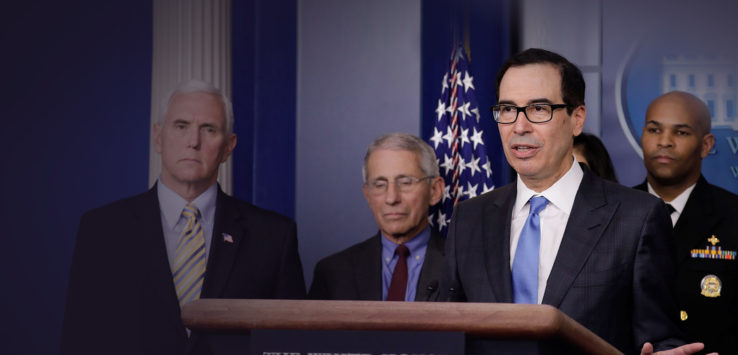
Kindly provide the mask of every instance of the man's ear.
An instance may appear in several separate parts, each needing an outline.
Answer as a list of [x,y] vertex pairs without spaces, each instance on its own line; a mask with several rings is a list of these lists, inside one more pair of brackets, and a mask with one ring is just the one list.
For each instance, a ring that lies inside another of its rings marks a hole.
[[571,116],[573,125],[573,129],[572,136],[578,136],[583,131],[583,127],[586,120],[586,108],[584,105],[580,105],[573,110]]
[[443,196],[444,186],[445,185],[443,177],[434,177],[430,182],[430,195],[429,206],[433,206],[439,202]]
[[702,139],[702,145],[700,154],[703,159],[707,156],[712,149],[715,143],[715,138],[713,134],[711,133],[707,133]]
[[365,198],[368,204],[369,202],[370,204],[370,196],[368,192],[368,188],[366,183],[362,185],[362,191]]
[[237,143],[237,135],[234,133],[230,133],[226,139],[225,146],[225,151],[221,160],[221,163],[225,162],[231,154],[233,150],[234,150]]
[[154,143],[155,149],[157,153],[161,154],[161,126],[158,122],[153,125],[153,133]]

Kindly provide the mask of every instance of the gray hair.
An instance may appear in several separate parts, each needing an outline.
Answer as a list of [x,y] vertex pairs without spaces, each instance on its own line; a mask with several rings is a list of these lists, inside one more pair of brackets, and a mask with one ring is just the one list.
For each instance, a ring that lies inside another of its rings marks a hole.
[[421,169],[425,175],[435,177],[440,176],[438,163],[433,148],[420,138],[410,134],[396,132],[383,135],[376,139],[368,148],[363,161],[362,172],[363,182],[366,183],[368,178],[368,170],[367,166],[370,155],[375,151],[380,149],[409,151],[413,152],[419,157]]
[[190,80],[180,83],[166,95],[160,106],[159,124],[162,124],[166,115],[171,100],[178,94],[183,93],[204,93],[211,94],[220,98],[225,113],[226,129],[226,133],[233,133],[233,127],[234,117],[232,104],[229,98],[218,88],[207,82],[195,79],[190,79]]

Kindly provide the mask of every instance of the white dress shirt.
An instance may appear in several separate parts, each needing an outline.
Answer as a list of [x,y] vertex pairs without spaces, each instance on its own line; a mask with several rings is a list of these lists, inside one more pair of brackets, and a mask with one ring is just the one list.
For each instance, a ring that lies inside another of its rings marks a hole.
[[517,194],[512,213],[510,242],[510,267],[512,267],[520,234],[528,217],[530,208],[529,199],[534,196],[544,196],[549,202],[539,214],[541,234],[539,253],[538,280],[538,303],[541,303],[549,276],[556,258],[572,208],[576,194],[583,177],[583,172],[575,158],[569,171],[550,187],[542,192],[538,193],[528,188],[518,175],[517,182]]
[[[679,217],[684,209],[688,199],[691,193],[696,185],[696,183],[686,189],[675,198],[671,201],[665,201],[673,207],[675,211],[671,213],[670,217],[672,222],[672,226],[675,226],[677,222]],[[656,197],[661,198],[655,191],[647,181],[648,192]]]

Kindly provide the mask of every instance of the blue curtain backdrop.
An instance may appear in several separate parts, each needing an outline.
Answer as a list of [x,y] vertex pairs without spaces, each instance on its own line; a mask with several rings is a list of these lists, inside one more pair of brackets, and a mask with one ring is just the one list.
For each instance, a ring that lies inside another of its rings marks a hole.
[[3,281],[0,314],[3,324],[0,354],[57,354],[58,350],[69,268],[79,219],[83,212],[121,198],[147,190],[152,38],[152,6],[150,1],[30,1],[6,2],[0,14],[0,66],[2,73],[0,88],[2,127],[0,131],[0,144],[3,154],[0,164],[0,222],[3,227],[0,263],[0,277]]
[[238,137],[238,145],[233,154],[234,196],[295,219],[295,132],[296,110],[297,34],[297,2],[293,0],[246,0],[232,2],[232,41],[233,97],[235,120],[234,130]]

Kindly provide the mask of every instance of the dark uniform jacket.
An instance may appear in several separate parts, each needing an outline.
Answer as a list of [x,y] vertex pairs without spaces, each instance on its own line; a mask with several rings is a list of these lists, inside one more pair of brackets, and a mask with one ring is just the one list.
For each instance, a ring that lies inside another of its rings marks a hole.
[[[677,247],[678,288],[677,297],[680,309],[681,325],[689,340],[702,342],[706,344],[705,352],[717,351],[721,354],[738,354],[738,262],[736,254],[738,250],[738,196],[719,187],[710,184],[701,176],[692,192],[674,228]],[[647,186],[645,182],[634,188],[647,191]]]

